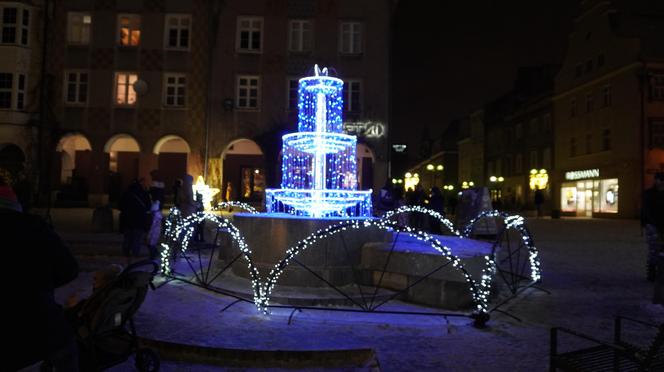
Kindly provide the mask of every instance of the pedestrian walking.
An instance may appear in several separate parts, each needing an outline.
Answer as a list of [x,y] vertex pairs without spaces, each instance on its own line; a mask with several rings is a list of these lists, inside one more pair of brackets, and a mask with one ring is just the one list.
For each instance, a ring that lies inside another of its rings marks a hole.
[[542,216],[542,205],[544,202],[544,195],[543,191],[539,188],[538,187],[535,191],[534,196],[534,201],[537,211],[537,218],[543,217]]
[[123,246],[123,252],[129,265],[132,257],[137,257],[140,253],[140,248],[145,237],[146,232],[150,229],[152,216],[151,209],[152,204],[149,194],[143,184],[145,179],[140,179],[134,181],[123,195],[120,205],[120,228],[124,235]]
[[182,188],[179,191],[179,195],[178,199],[179,203],[179,208],[181,212],[183,219],[197,212],[196,202],[194,198],[193,191],[193,177],[187,173],[183,178]]
[[151,224],[148,232],[147,241],[151,260],[158,258],[158,250],[157,246],[160,238],[161,232],[163,215],[162,214],[162,208],[164,200],[164,190],[165,186],[163,182],[159,180],[156,171],[152,173],[153,180],[149,190],[152,203],[151,204]]
[[[429,202],[429,209],[444,215],[444,199],[442,193],[438,187],[434,186],[431,190]],[[429,220],[430,230],[432,234],[442,234],[441,226],[441,222],[436,218],[432,216],[429,216]]]
[[655,281],[658,275],[664,275],[664,273],[658,272],[658,262],[661,253],[664,252],[664,172],[659,172],[655,174],[653,186],[644,192],[642,208],[642,225],[645,230],[646,240],[648,248],[646,264],[647,270],[646,276],[649,281]]

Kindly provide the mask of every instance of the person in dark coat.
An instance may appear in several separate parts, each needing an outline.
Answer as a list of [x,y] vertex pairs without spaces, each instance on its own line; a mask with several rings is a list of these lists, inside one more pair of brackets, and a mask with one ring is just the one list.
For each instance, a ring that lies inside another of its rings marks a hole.
[[647,263],[647,279],[650,281],[655,281],[656,277],[660,274],[664,275],[664,273],[658,273],[657,266],[660,252],[664,252],[664,172],[659,172],[655,174],[653,186],[644,192],[642,208],[642,225],[645,230],[648,248]]
[[539,219],[542,215],[542,205],[544,202],[544,192],[539,188],[538,187],[535,191],[534,196],[534,202],[536,206],[537,212],[537,216]]
[[[444,215],[444,199],[442,193],[437,186],[432,187],[429,202],[429,209]],[[431,233],[436,234],[442,234],[441,226],[441,222],[436,218],[429,216],[429,221]]]
[[0,229],[4,258],[8,264],[4,265],[4,276],[12,281],[4,286],[3,297],[10,302],[4,308],[5,330],[3,334],[8,343],[3,358],[3,368],[13,371],[33,365],[41,360],[48,361],[56,370],[67,371],[78,371],[77,349],[73,332],[66,320],[61,306],[55,301],[54,290],[74,280],[78,274],[78,264],[67,247],[60,238],[41,218],[23,213],[14,193],[5,180],[0,179]]
[[120,206],[121,212],[120,222],[121,226],[121,230],[124,234],[123,246],[123,252],[129,262],[131,256],[136,257],[140,254],[140,248],[146,233],[149,229],[151,224],[151,201],[150,196],[143,185],[142,180],[135,180],[128,188],[122,198]]

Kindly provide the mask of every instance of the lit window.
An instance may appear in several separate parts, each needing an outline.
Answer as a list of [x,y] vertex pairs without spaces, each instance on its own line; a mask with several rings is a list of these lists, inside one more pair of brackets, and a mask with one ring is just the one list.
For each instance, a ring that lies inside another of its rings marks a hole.
[[65,97],[65,102],[71,104],[84,104],[87,102],[88,88],[88,72],[67,72],[65,75],[65,84],[66,88]]
[[165,77],[164,102],[164,105],[168,107],[185,107],[186,103],[186,76],[182,74],[166,74]]
[[239,76],[237,82],[237,89],[236,106],[241,109],[257,109],[259,105],[260,94],[259,77],[255,76]]
[[122,46],[138,46],[140,43],[140,37],[141,33],[140,26],[140,15],[119,15],[118,18],[118,30],[119,44]]
[[12,108],[12,101],[13,79],[13,73],[0,73],[0,109],[8,109]]
[[297,79],[290,79],[288,82],[288,109],[291,110],[297,110],[298,106],[298,89],[299,85]]
[[90,35],[92,18],[89,13],[78,13],[70,12],[68,15],[68,24],[67,39],[70,44],[79,44],[84,45],[89,44],[90,40]]
[[25,100],[26,80],[26,76],[23,74],[18,74],[17,95],[16,109],[19,110],[23,110],[25,106]]
[[191,15],[167,15],[165,22],[165,49],[188,50],[190,45]]
[[360,54],[363,50],[362,45],[363,41],[362,28],[362,24],[358,22],[342,22],[340,26],[340,38],[339,49],[340,53],[347,54]]
[[249,52],[261,52],[261,41],[262,35],[263,19],[259,17],[238,17],[237,24],[237,36],[236,45],[238,51]]
[[289,50],[295,52],[301,52],[310,51],[312,48],[312,22],[305,20],[293,20],[289,22]]
[[135,105],[137,97],[134,88],[134,84],[137,80],[137,74],[125,73],[116,73],[116,99],[115,101],[117,105]]
[[361,82],[357,80],[344,80],[344,107],[346,112],[358,113],[362,111],[361,98],[362,100],[361,89]]

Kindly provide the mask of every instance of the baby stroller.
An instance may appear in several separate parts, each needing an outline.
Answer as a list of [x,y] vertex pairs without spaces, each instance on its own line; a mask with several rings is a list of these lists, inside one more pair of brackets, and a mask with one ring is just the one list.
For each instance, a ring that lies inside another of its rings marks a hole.
[[135,360],[136,367],[140,371],[158,371],[160,363],[159,357],[156,352],[150,349],[140,347],[133,320],[134,315],[140,307],[144,300],[149,286],[153,288],[152,281],[158,270],[158,266],[154,261],[146,260],[129,265],[117,278],[94,294],[83,304],[77,320],[76,333],[79,349],[79,365],[81,371],[93,371],[102,370],[126,361],[132,354],[136,353]]

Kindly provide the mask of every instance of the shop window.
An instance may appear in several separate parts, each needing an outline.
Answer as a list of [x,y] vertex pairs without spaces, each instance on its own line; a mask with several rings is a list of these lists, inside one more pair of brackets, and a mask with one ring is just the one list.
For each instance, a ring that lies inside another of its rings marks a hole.
[[590,216],[594,213],[618,213],[619,207],[619,186],[618,179],[591,180],[579,181],[572,183],[564,183],[561,188],[561,210],[564,212],[572,212],[582,216]]
[[265,181],[264,170],[259,168],[252,168],[244,167],[242,170],[242,183],[241,185],[242,199],[258,201],[262,200],[265,189]]
[[564,212],[577,212],[577,191],[576,186],[568,186],[570,185],[561,187],[561,210]]
[[618,213],[619,190],[619,186],[618,179],[607,179],[600,181],[599,189],[600,195],[600,211],[604,213]]

